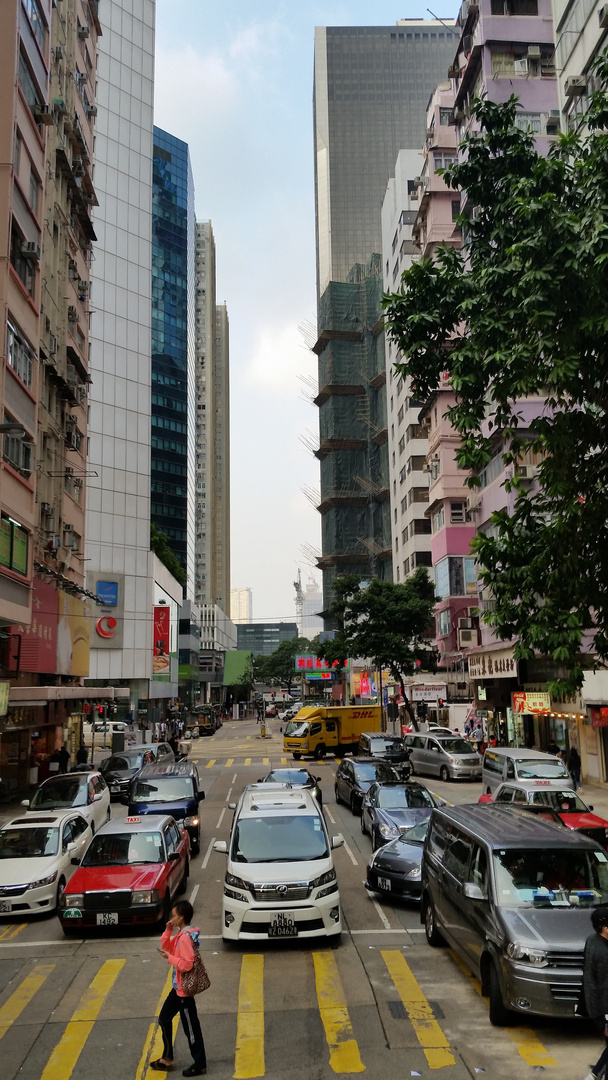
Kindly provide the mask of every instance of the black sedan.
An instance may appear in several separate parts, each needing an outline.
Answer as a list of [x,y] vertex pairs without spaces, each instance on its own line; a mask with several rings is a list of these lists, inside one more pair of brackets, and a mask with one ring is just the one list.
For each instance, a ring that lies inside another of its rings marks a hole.
[[321,777],[315,777],[304,768],[278,768],[270,771],[268,775],[257,782],[263,783],[268,782],[289,785],[294,787],[301,786],[307,788],[320,805],[322,804],[322,794],[320,786],[321,781]]
[[155,756],[153,746],[144,743],[144,745],[132,746],[105,759],[101,762],[100,771],[110,791],[110,799],[117,800],[127,793],[131,781],[144,765],[149,763],[155,764]]
[[375,781],[398,781],[398,776],[388,763],[379,759],[367,757],[360,758],[346,758],[342,760],[335,775],[335,793],[336,803],[342,802],[349,806],[353,814],[360,815],[363,798],[370,787]]
[[421,868],[424,844],[429,822],[427,818],[403,833],[397,838],[374,852],[368,864],[365,886],[368,891],[398,897],[416,902],[420,902],[421,890]]
[[370,834],[373,850],[398,837],[409,828],[430,817],[433,807],[437,805],[436,800],[424,786],[416,782],[385,782],[372,784],[363,799],[361,817],[361,832]]

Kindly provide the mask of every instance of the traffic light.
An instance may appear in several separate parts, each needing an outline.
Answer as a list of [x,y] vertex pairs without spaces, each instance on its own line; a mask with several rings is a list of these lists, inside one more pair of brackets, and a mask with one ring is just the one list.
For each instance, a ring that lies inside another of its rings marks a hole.
[[98,703],[96,707],[98,718],[100,720],[105,720],[106,716],[106,708],[104,704]]
[[438,706],[439,708],[443,708],[445,703],[443,698],[439,698],[438,701]]

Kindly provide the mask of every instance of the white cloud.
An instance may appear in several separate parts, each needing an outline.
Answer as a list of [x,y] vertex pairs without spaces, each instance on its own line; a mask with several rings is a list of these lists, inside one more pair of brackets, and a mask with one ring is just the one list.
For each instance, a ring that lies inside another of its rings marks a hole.
[[186,45],[182,48],[164,48],[161,41],[157,41],[155,88],[155,120],[156,124],[187,140],[192,137],[192,132],[201,127],[201,118],[207,121],[224,122],[237,105],[239,91],[238,80],[233,67],[219,52],[201,53],[191,45]]
[[246,379],[249,384],[267,388],[278,395],[293,397],[298,391],[297,376],[316,373],[316,358],[306,347],[296,323],[288,322],[282,324],[278,322],[271,325],[263,325],[259,329],[251,361],[246,372]]

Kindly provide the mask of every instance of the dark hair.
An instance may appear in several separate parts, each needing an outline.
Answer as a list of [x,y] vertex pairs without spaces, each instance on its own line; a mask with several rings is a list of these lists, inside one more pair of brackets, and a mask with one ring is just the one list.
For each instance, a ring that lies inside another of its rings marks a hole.
[[608,906],[599,906],[592,911],[591,918],[592,925],[595,931],[599,933],[603,928],[608,927]]
[[[191,923],[193,916],[193,906],[188,900],[178,900],[172,905],[172,909],[177,915],[183,919],[186,925]],[[601,909],[606,911],[608,916],[608,909]]]

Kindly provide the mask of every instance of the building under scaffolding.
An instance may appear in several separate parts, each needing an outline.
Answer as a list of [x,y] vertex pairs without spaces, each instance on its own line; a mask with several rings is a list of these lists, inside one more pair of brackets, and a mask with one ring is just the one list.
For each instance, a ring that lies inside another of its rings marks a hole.
[[319,409],[319,444],[316,455],[320,461],[321,497],[318,509],[322,516],[322,554],[317,563],[323,573],[323,594],[324,612],[331,606],[333,581],[338,574],[356,573],[363,577],[392,578],[385,381],[386,377],[382,315],[382,276],[380,255],[373,255],[366,265],[355,264],[345,282],[331,282],[319,300],[319,337],[313,348],[318,357],[319,389],[315,402]]

